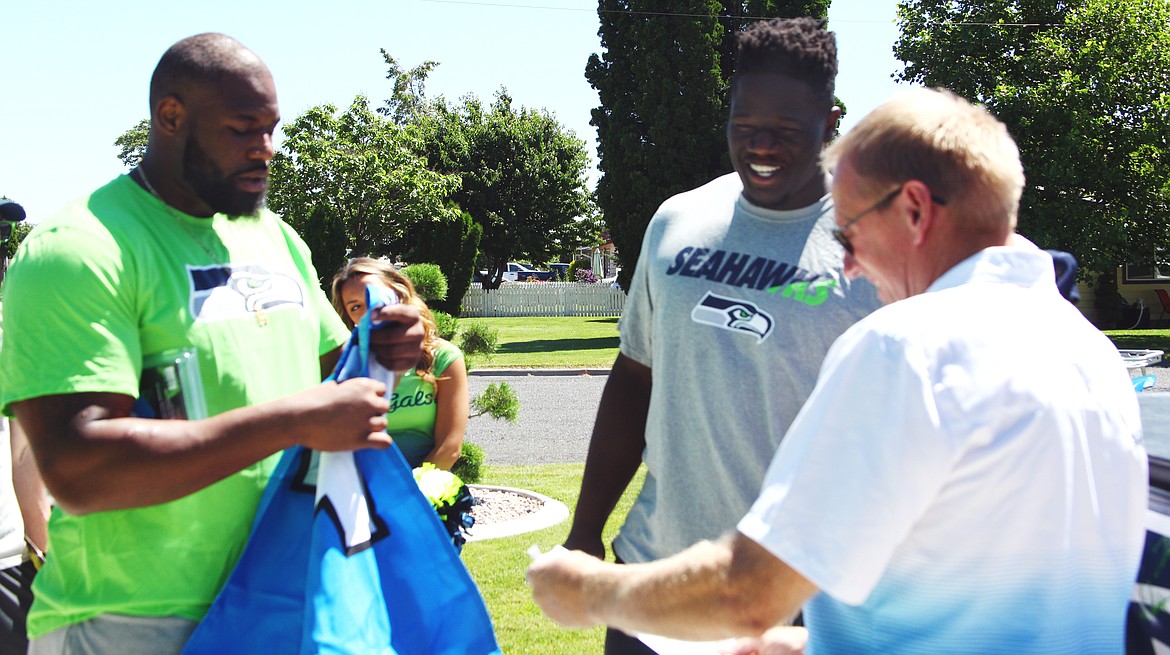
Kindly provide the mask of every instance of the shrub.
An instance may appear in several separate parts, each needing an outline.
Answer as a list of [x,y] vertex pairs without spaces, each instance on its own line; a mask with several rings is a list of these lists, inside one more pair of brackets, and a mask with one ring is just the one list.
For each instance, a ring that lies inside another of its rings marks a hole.
[[466,484],[477,484],[482,479],[485,455],[480,447],[465,440],[462,445],[461,454],[451,468],[451,472],[458,476]]
[[461,332],[460,347],[465,354],[492,354],[497,350],[499,341],[499,331],[482,322],[473,321],[464,325]]
[[434,301],[446,300],[448,292],[448,280],[438,265],[427,263],[420,263],[404,267],[400,272],[409,279],[420,297],[428,304]]
[[506,382],[490,383],[483,392],[471,401],[472,412],[469,418],[474,418],[486,414],[498,420],[502,419],[513,425],[518,422],[519,400],[514,391]]
[[591,268],[591,261],[580,259],[574,259],[569,265],[566,275],[566,281],[576,280],[576,273],[578,269],[585,268]]
[[596,283],[599,279],[591,269],[577,269],[575,275],[575,281],[583,283]]
[[432,310],[436,325],[437,332],[439,337],[447,341],[453,341],[458,330],[458,319],[448,313],[437,310]]

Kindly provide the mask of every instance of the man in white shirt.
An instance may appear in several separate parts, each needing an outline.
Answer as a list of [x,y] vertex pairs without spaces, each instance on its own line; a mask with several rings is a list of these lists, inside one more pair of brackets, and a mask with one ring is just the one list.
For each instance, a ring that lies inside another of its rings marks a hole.
[[810,647],[818,653],[962,652],[967,653],[1114,653],[1122,651],[1126,606],[1143,544],[1147,473],[1136,398],[1117,350],[1057,292],[1051,258],[1041,250],[1009,246],[1024,178],[1017,149],[1005,127],[985,110],[947,92],[918,89],[879,107],[826,152],[847,274],[869,278],[887,304],[843,334],[828,353],[813,393],[786,435],[768,472],[759,498],[731,535],[657,562],[619,568],[577,553],[541,558],[528,572],[536,600],[551,617],[571,627],[604,623],[625,630],[699,639],[763,634],[791,615],[803,606]]

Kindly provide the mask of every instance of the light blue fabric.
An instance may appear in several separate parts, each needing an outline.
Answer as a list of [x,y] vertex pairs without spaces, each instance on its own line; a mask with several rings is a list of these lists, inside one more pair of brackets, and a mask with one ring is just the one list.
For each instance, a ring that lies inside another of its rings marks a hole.
[[[260,505],[249,543],[227,583],[185,649],[184,655],[257,652],[347,655],[500,655],[490,620],[481,597],[430,504],[417,488],[411,471],[397,448],[339,453],[321,455],[297,446],[286,451]],[[355,330],[331,379],[340,381],[370,373],[369,342],[370,316],[380,307],[395,302],[390,290],[367,286],[367,313]],[[335,462],[353,462],[340,476],[356,482],[369,513],[369,521],[361,521],[345,509],[355,505],[345,493],[335,504]],[[359,534],[368,529],[368,539]]]

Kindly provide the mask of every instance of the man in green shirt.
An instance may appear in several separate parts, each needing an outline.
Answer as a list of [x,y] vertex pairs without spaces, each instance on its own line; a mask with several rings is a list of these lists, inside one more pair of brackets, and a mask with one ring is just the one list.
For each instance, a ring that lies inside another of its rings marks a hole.
[[[36,598],[28,623],[32,653],[177,653],[211,602],[243,549],[257,504],[282,448],[298,444],[324,451],[387,447],[385,385],[368,379],[319,383],[335,362],[348,333],[319,288],[307,247],[291,228],[262,206],[279,114],[272,75],[256,55],[228,36],[204,33],[178,42],[163,55],[150,82],[151,128],[147,154],[139,166],[37,226],[22,245],[4,283],[5,348],[0,353],[0,406],[24,425],[46,482],[58,503],[50,523],[50,555],[34,586]],[[423,331],[416,309],[400,304],[375,316],[391,325],[376,332],[375,354],[390,370],[403,371],[416,365]],[[159,379],[161,403],[146,403],[145,380]]]

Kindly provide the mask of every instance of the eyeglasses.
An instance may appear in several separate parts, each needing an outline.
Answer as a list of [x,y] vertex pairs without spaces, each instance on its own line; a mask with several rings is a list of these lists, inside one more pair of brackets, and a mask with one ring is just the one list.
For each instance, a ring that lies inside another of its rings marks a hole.
[[[853,255],[854,251],[852,244],[845,232],[851,227],[867,215],[882,208],[896,198],[903,191],[904,183],[884,196],[872,205],[849,219],[841,226],[832,230],[832,236],[848,254]],[[932,194],[931,198],[934,203],[940,205],[946,205],[946,200]]]

